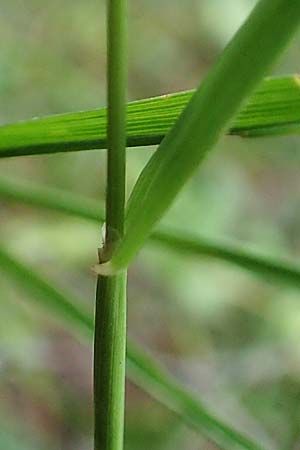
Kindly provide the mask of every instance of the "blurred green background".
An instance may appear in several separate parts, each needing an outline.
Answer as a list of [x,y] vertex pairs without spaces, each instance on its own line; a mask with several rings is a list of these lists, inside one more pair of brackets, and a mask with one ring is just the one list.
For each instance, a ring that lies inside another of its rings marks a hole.
[[[299,292],[269,284],[235,267],[210,259],[184,259],[156,247],[147,246],[139,255],[130,271],[128,316],[128,334],[146,348],[180,380],[197,394],[216,415],[248,433],[269,448],[297,449],[300,444],[300,311]],[[0,448],[8,450],[90,450],[92,446],[92,351],[26,301],[26,294],[0,271]],[[0,74],[0,124],[43,115],[94,108],[105,105],[105,2],[88,0],[0,0]],[[290,257],[298,262],[300,253],[300,219],[299,136],[256,140],[225,137],[188,185],[164,220],[176,228],[191,230],[212,239],[230,239],[267,254]],[[130,67],[129,100],[196,87],[219,53],[254,5],[253,0],[151,0],[130,0]],[[0,199],[1,236],[12,251],[28,264],[80,297],[93,310],[95,280],[89,268],[95,262],[100,230],[94,223],[5,202]],[[78,153],[4,159],[0,161],[0,174],[26,179],[80,193],[103,202],[105,190],[105,154],[97,150]],[[206,449],[217,449],[182,424],[178,418],[129,382],[127,386],[126,450]],[[300,41],[299,34],[274,69],[273,74],[293,73],[299,71]],[[128,191],[155,148],[128,150]]]

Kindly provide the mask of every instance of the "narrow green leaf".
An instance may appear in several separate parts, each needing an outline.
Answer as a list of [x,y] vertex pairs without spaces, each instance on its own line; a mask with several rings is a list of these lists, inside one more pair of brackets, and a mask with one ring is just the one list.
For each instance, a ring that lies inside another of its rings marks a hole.
[[178,193],[203,160],[208,151],[215,145],[228,123],[241,107],[242,103],[251,92],[290,39],[300,22],[300,0],[261,0],[225,50],[205,80],[196,92],[139,177],[130,199],[126,221],[126,234],[109,262],[98,266],[99,273],[106,274],[114,273],[127,267],[155,225],[170,206]]
[[[34,119],[0,127],[0,157],[54,153],[106,148],[107,144],[106,128],[107,124],[107,110],[103,108],[94,110],[63,114],[38,119]],[[229,129],[229,134],[247,137],[281,135],[300,132],[300,84],[297,74],[283,77],[265,78],[257,90],[252,96],[247,104],[238,115]],[[191,98],[195,91],[189,91],[170,94],[129,103],[127,110],[127,146],[132,147],[159,144],[170,129]],[[224,81],[223,88],[227,89]]]
[[133,344],[130,345],[130,356],[127,363],[131,379],[135,382],[161,403],[167,406],[181,417],[186,424],[198,431],[217,445],[224,450],[238,450],[242,449],[255,450],[262,450],[262,446],[254,442],[244,435],[229,427],[224,423],[221,422],[208,411],[205,407],[194,395],[184,388],[156,362],[147,354],[139,349]]
[[[127,349],[128,374],[135,383],[148,393],[177,414],[185,422],[225,450],[264,450],[261,446],[255,443],[249,438],[231,428],[216,418],[190,393],[183,388],[153,360],[135,345],[129,342]],[[19,287],[38,301],[34,302],[53,318],[57,319],[71,331],[84,337],[89,337],[92,341],[94,326],[92,315],[87,312],[72,295],[54,287],[51,283],[11,255],[4,247],[0,245],[0,268],[21,286]]]
[[1,176],[0,179],[0,198],[10,202],[18,202],[37,207],[41,207],[50,210],[57,211],[91,220],[98,222],[105,222],[105,217],[104,210],[96,200],[92,200],[86,197],[59,189],[39,185],[30,181],[9,178]]
[[[263,279],[272,283],[281,284],[300,289],[300,270],[297,264],[290,261],[286,261],[260,255],[237,245],[205,238],[201,236],[183,231],[160,228],[149,236],[150,242],[165,246],[171,250],[183,255],[199,258],[204,256],[211,257],[234,264],[238,267],[243,268],[259,276]],[[7,200],[55,211],[97,222],[105,222],[103,209],[98,207],[98,202],[89,198],[61,190],[43,186],[30,182],[26,182],[15,179],[2,178],[0,180],[0,198]]]
[[68,326],[70,330],[78,331],[85,336],[91,337],[93,332],[93,319],[88,315],[87,311],[83,308],[82,303],[72,295],[61,289],[56,288],[44,278],[9,254],[4,247],[0,246],[0,267],[17,281],[22,289],[31,295],[36,300],[37,304],[41,306],[48,312],[61,321],[62,325]]
[[211,257],[231,263],[238,267],[243,268],[257,275],[266,281],[300,289],[300,272],[299,265],[290,261],[267,256],[260,255],[250,250],[235,244],[215,241],[181,231],[176,231],[169,229],[159,229],[158,231],[150,235],[150,241],[157,242],[184,255],[193,257],[206,256]]

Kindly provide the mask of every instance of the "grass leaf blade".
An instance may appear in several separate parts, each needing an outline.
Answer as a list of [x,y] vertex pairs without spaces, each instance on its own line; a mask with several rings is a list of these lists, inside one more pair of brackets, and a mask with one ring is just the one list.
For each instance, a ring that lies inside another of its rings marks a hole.
[[204,256],[213,258],[227,262],[244,269],[258,276],[262,279],[268,282],[279,284],[300,289],[300,270],[298,265],[290,261],[258,254],[237,244],[214,241],[200,236],[168,229],[160,229],[150,235],[151,242],[157,242],[185,256],[198,257]]
[[22,263],[15,258],[2,246],[0,248],[0,267],[17,281],[23,290],[31,295],[33,299],[37,300],[37,304],[41,304],[44,309],[55,317],[59,319],[61,323],[69,329],[78,331],[84,336],[92,337],[93,333],[94,322],[82,305],[82,303],[72,295],[61,289],[55,288],[50,282]]
[[[94,110],[63,114],[6,125],[0,127],[0,157],[28,155],[78,151],[94,149],[104,149],[107,145],[106,129],[107,125],[107,110],[103,108]],[[232,135],[247,137],[282,135],[300,132],[300,83],[297,75],[265,78],[243,109],[236,117],[228,131]],[[127,110],[127,146],[132,147],[159,144],[174,124],[179,115],[193,95],[194,91],[176,93],[129,103]]]
[[[142,172],[131,195],[127,212],[125,236],[109,262],[98,266],[99,273],[114,273],[127,267],[153,228],[173,202],[176,196],[210,150],[216,143],[226,127],[241,107],[243,101],[247,98],[295,32],[300,22],[300,2],[296,0],[260,0],[244,24],[236,34],[204,81],[194,95]],[[259,38],[259,50],[257,44]]]
[[138,385],[142,384],[143,388],[161,403],[166,405],[183,419],[185,423],[201,433],[224,450],[238,450],[242,449],[253,450],[262,450],[262,447],[241,433],[221,422],[209,412],[193,394],[186,390],[155,361],[146,353],[137,348],[134,344],[131,344],[130,351],[130,358],[128,358],[128,365],[131,377]]

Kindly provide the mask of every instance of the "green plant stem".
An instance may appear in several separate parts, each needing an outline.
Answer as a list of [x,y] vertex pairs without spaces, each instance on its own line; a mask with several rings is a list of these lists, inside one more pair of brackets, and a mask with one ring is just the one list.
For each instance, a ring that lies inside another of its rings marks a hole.
[[124,410],[125,376],[126,332],[126,272],[119,275],[111,277],[99,277],[97,284],[97,291],[95,323],[94,352],[94,370],[95,446],[95,450],[121,450],[123,446]]
[[[116,276],[108,277],[98,277],[96,295],[94,353],[94,419],[95,423],[94,442],[95,450],[123,450],[125,387],[126,324],[126,271]],[[108,138],[107,169],[106,220],[106,229],[104,246],[99,253],[99,262],[108,261],[114,247],[123,236],[124,228],[125,193],[126,179],[126,96],[127,74],[127,0],[108,0],[107,5],[108,10],[107,19],[107,39],[108,69],[107,73],[108,87],[108,111],[107,134]]]

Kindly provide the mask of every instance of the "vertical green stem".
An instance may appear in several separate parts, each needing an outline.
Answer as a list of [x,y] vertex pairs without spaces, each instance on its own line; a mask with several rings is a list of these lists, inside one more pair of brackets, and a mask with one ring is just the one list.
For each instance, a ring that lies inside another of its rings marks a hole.
[[[126,281],[128,275],[124,272],[116,276],[108,277],[99,277],[97,282],[95,324],[94,357],[94,399],[95,421],[95,450],[123,450],[125,374],[126,333]],[[124,233],[124,222],[126,171],[126,101],[127,67],[127,0],[108,0],[107,34],[108,70],[107,76],[108,84],[108,120],[107,185],[106,208],[106,234],[104,246],[99,255],[100,262],[109,260],[112,250]]]

